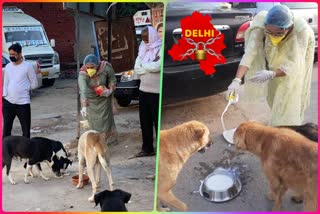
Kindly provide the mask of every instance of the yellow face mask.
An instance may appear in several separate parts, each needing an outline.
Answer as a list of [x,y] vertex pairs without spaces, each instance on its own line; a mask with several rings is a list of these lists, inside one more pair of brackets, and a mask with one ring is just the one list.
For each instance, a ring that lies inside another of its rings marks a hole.
[[273,46],[277,46],[283,39],[286,35],[280,36],[274,37],[276,36],[268,35],[271,42],[272,42]]
[[93,77],[96,73],[96,69],[92,68],[94,69],[90,68],[92,69],[86,69],[87,72],[90,77]]

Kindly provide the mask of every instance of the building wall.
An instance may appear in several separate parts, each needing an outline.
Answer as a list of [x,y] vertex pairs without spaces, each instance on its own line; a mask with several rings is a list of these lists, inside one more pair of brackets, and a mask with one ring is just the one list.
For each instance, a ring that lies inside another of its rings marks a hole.
[[72,15],[69,11],[63,9],[63,3],[6,3],[2,6],[16,6],[21,9],[27,14],[33,17],[42,23],[44,27],[50,42],[50,39],[55,39],[56,43],[55,50],[59,53],[61,66],[63,67],[69,64],[74,63],[74,54],[75,34],[75,30],[74,19]]
[[94,36],[93,21],[101,20],[101,18],[97,18],[93,16],[91,16],[84,14],[80,14],[79,16],[80,22],[79,20],[80,30],[80,62],[82,63],[83,60],[86,55],[91,53],[94,54],[95,39]]

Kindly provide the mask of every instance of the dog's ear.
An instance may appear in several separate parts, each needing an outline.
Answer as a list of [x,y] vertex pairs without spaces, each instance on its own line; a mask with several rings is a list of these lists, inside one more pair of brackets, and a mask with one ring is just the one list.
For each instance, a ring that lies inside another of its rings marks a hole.
[[125,192],[127,191],[119,190],[120,192],[121,198],[124,203],[128,203],[131,197],[131,193]]
[[193,138],[196,142],[197,141],[202,138],[205,132],[205,129],[201,127],[196,127],[193,131]]
[[68,159],[69,158],[64,158],[62,157],[64,165],[65,163],[66,165],[65,169],[70,165],[71,167],[72,163],[73,162]]
[[71,165],[72,165],[72,161],[67,158],[63,158],[62,156],[63,161],[68,164]]
[[101,196],[102,192],[95,194],[94,197],[95,206],[96,206],[100,203],[101,199]]
[[247,125],[245,124],[241,124],[236,130],[234,134],[233,139],[235,145],[237,149],[245,150],[247,149],[246,142],[246,133]]
[[58,152],[61,148],[64,150],[63,145],[60,141],[50,140],[51,142],[52,149],[54,152]]
[[59,160],[56,154],[54,154],[51,159],[51,161],[55,162]]

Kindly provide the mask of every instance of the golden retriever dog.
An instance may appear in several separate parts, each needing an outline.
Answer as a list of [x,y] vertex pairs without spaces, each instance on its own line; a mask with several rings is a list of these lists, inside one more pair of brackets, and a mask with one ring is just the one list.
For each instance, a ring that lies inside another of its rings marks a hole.
[[282,197],[289,188],[299,194],[291,199],[297,201],[302,200],[304,201],[304,211],[317,211],[317,199],[318,149],[317,144],[298,133],[292,130],[284,128],[278,128],[267,126],[257,122],[247,122],[241,124],[237,129],[234,136],[235,145],[237,149],[246,150],[254,154],[260,158],[264,172],[269,182],[271,192],[270,190],[269,198],[275,201],[273,210],[281,210]]
[[183,166],[192,154],[198,151],[203,153],[212,143],[209,136],[210,134],[209,130],[206,125],[200,122],[196,121],[191,121],[182,124],[170,129],[160,131],[160,153],[158,177],[158,211],[169,211],[169,209],[163,208],[160,207],[160,201],[168,205],[170,205],[181,211],[187,211],[188,208],[186,204],[181,201],[173,194],[172,189],[175,186],[177,178]]
[[101,166],[105,171],[107,175],[109,184],[109,190],[112,191],[113,189],[113,183],[111,171],[110,166],[110,155],[109,149],[106,143],[108,136],[104,133],[100,133],[93,130],[90,130],[85,132],[80,136],[78,144],[79,173],[79,180],[78,184],[75,188],[83,188],[83,175],[84,163],[86,160],[87,172],[92,185],[92,196],[87,199],[91,202],[94,202],[94,196],[97,191],[98,185],[99,187]]

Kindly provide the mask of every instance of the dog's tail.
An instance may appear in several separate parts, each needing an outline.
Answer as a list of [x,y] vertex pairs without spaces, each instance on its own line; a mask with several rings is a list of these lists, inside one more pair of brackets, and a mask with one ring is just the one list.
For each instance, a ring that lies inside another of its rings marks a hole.
[[104,156],[104,152],[105,154],[102,144],[103,144],[105,140],[102,134],[98,133],[89,133],[87,137],[87,139],[90,139],[93,146],[96,150],[98,154],[98,159],[105,171],[106,169],[107,171],[108,163],[109,161],[106,160]]

